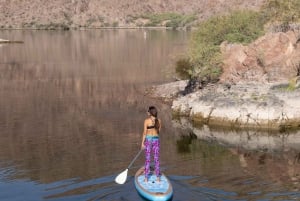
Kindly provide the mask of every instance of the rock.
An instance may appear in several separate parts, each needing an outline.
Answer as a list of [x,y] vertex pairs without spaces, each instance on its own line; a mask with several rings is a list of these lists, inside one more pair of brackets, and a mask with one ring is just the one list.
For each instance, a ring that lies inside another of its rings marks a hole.
[[180,94],[185,88],[188,82],[188,80],[182,80],[178,81],[151,87],[147,92],[149,96],[151,96],[157,98],[161,98],[166,101],[168,102],[173,100],[174,98],[179,96]]
[[177,115],[187,116],[196,122],[213,126],[220,126],[242,128],[253,128],[261,130],[280,130],[290,128],[300,128],[300,104],[299,100],[300,96],[300,90],[296,89],[295,91],[291,92],[275,87],[278,85],[270,84],[246,83],[248,84],[238,84],[232,85],[230,89],[223,85],[219,84],[212,86],[208,89],[204,88],[204,89],[186,96],[179,97],[173,101],[172,109]]
[[227,84],[219,84],[209,85],[202,89],[186,95],[182,95],[182,92],[185,88],[187,81],[177,81],[177,82],[160,85],[152,88],[150,94],[154,97],[160,97],[172,103],[173,114],[185,117],[187,117],[197,123],[212,126],[218,126],[234,128],[248,128],[260,130],[272,130],[283,131],[292,128],[300,128],[300,89],[297,88],[292,91],[287,90],[288,83],[267,84],[251,83],[241,83],[229,85]]
[[224,60],[223,73],[220,79],[221,82],[228,82],[232,83],[245,82],[262,82],[260,83],[285,81],[299,74],[300,56],[300,46],[298,41],[300,37],[299,33],[295,31],[290,31],[286,33],[281,32],[277,33],[268,33],[247,46],[244,46],[240,44],[229,44],[225,41],[221,46],[221,50]]

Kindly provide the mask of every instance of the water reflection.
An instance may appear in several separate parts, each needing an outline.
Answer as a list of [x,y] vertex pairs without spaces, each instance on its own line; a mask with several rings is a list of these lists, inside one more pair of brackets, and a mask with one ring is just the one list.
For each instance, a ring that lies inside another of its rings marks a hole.
[[292,193],[298,189],[299,179],[299,161],[298,140],[291,134],[278,139],[271,136],[259,139],[259,134],[223,133],[195,128],[189,124],[183,126],[172,121],[170,106],[145,96],[144,91],[147,86],[171,80],[173,59],[185,49],[189,33],[172,31],[147,31],[147,38],[141,30],[94,30],[92,31],[0,31],[1,38],[13,40],[23,40],[25,44],[13,44],[0,47],[0,200],[108,200],[142,200],[135,190],[133,184],[133,173],[144,163],[141,156],[130,171],[127,183],[120,186],[113,182],[115,176],[126,168],[140,147],[143,120],[146,116],[147,106],[154,104],[159,110],[159,115],[163,123],[161,138],[161,159],[162,169],[169,175],[174,187],[174,200],[218,200],[297,199],[299,194]]
[[198,126],[192,124],[188,119],[182,118],[179,120],[174,120],[173,123],[174,126],[184,128],[190,131],[194,136],[207,141],[216,141],[227,146],[235,146],[241,147],[245,149],[252,150],[258,150],[281,151],[279,152],[291,150],[300,151],[300,131],[288,132],[276,132],[278,133],[270,132],[265,132],[253,130],[236,130],[221,128],[211,128],[206,125]]
[[[185,135],[179,135],[177,141],[177,148],[178,152],[187,154],[196,152],[202,155],[202,169],[200,175],[204,175],[208,176],[210,185],[216,188],[220,188],[219,184],[227,183],[226,190],[242,193],[244,198],[255,196],[268,198],[272,197],[278,199],[286,199],[294,197],[299,198],[299,193],[293,193],[299,191],[300,175],[300,155],[299,142],[300,136],[299,132],[291,133],[266,133],[251,131],[240,130],[238,131],[230,130],[212,129],[206,126],[198,127],[193,125],[186,119],[183,118],[179,120],[173,120],[173,125],[179,129],[185,130]],[[281,194],[273,193],[267,193],[271,190],[276,192],[283,187],[289,189],[290,193],[285,192]],[[230,168],[235,169],[231,176],[219,173],[232,172],[221,168]],[[211,163],[205,163],[205,160],[214,160],[215,166],[211,166]],[[267,191],[258,190],[256,186],[262,186]],[[254,190],[249,197],[249,189]],[[207,168],[211,169],[205,169],[205,164],[210,164]],[[259,180],[267,181],[265,183],[260,183]],[[231,165],[224,165],[227,163],[231,163]],[[233,197],[240,197],[239,194]],[[243,172],[238,173],[239,170]]]
[[[52,32],[44,31],[1,31],[1,37],[9,39],[22,39],[24,44],[14,44],[3,46],[0,51],[0,170],[10,173],[0,178],[3,188],[8,189],[19,183],[29,187],[44,184],[51,184],[57,182],[63,185],[65,180],[76,178],[89,181],[94,178],[103,177],[114,174],[126,167],[132,156],[140,146],[142,122],[146,114],[146,109],[149,104],[157,104],[143,95],[145,87],[170,80],[172,62],[175,56],[184,50],[186,42],[187,34],[183,32],[165,31],[149,31],[145,40],[142,31],[137,30],[96,30],[92,31],[56,31]],[[12,201],[21,199],[9,191],[4,194],[1,189],[0,199],[8,196]],[[37,197],[46,189],[38,188]],[[157,105],[162,110],[167,109],[166,105]],[[76,194],[74,189],[65,194]],[[28,195],[28,201],[36,199]],[[80,194],[86,194],[79,190]]]

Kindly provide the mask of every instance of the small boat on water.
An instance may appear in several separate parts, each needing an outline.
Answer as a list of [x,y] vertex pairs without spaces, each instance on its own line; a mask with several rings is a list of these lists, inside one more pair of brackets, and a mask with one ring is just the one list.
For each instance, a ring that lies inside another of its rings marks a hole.
[[156,175],[151,173],[147,182],[144,181],[145,178],[144,173],[144,167],[142,167],[136,172],[135,177],[135,186],[140,195],[149,200],[154,201],[163,201],[170,200],[172,197],[173,193],[173,189],[171,183],[167,177],[162,172],[159,183],[157,180]]
[[0,44],[3,43],[25,43],[22,41],[15,41],[3,39],[0,38]]

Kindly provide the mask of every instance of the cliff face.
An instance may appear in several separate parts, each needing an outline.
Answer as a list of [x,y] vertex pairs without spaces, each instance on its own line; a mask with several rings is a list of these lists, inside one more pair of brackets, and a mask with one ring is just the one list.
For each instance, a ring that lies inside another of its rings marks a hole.
[[240,44],[227,44],[225,41],[221,46],[222,54],[224,59],[223,62],[223,73],[221,77],[221,82],[229,83],[246,82],[259,82],[263,83],[272,82],[281,82],[288,81],[295,77],[300,75],[300,29],[291,31],[285,33],[281,32],[273,33],[268,33],[247,46],[244,46]]
[[69,28],[84,27],[88,28],[110,26],[143,26],[143,21],[139,19],[142,14],[156,14],[170,12],[182,14],[195,14],[200,21],[210,16],[226,12],[235,9],[258,9],[266,0],[255,0],[251,1],[247,0],[176,0],[93,0],[10,0],[0,0],[0,28],[49,28],[50,25],[54,28],[62,26]]

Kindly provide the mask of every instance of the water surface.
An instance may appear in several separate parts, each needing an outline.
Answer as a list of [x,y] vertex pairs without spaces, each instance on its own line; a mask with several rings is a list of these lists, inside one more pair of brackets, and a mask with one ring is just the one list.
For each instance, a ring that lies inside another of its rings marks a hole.
[[[279,144],[282,148],[245,146],[245,142],[257,144],[261,139],[277,141],[284,138],[280,135],[261,138],[259,133],[251,134],[249,140],[243,132],[218,132],[204,128],[198,129],[172,118],[169,106],[157,100],[148,97],[144,94],[146,87],[172,81],[174,73],[174,63],[179,56],[185,52],[190,34],[186,32],[159,30],[91,30],[87,31],[0,31],[0,38],[15,40],[23,40],[24,44],[0,45],[0,200],[102,200],[106,201],[117,200],[142,200],[135,190],[133,183],[133,174],[143,163],[143,157],[139,157],[130,171],[127,182],[123,185],[114,184],[114,178],[127,167],[135,155],[139,151],[144,118],[149,105],[157,105],[163,124],[161,136],[161,158],[162,170],[169,176],[174,188],[174,200],[300,200],[299,189],[299,143],[292,139],[299,139],[298,134],[292,134],[295,138],[287,138],[293,145],[284,142]],[[228,143],[233,139],[243,139]]]

